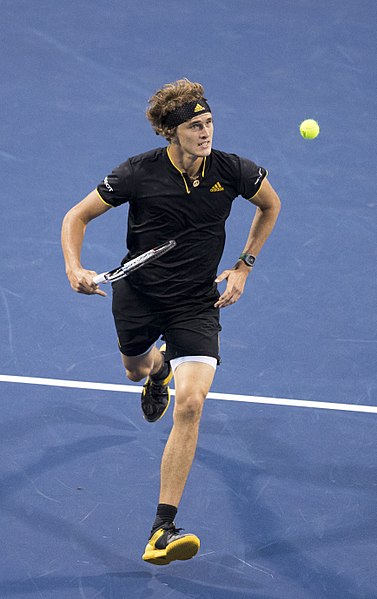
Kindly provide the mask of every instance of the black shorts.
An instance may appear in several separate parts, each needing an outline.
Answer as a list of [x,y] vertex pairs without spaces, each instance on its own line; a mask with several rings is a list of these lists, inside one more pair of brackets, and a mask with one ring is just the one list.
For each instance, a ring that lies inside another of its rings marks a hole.
[[192,303],[188,302],[177,303],[173,306],[164,306],[141,294],[131,286],[129,281],[125,278],[112,283],[113,293],[113,301],[112,308],[120,351],[127,356],[136,356],[145,353],[161,336],[167,344],[166,360],[191,355],[203,355],[213,357],[220,363],[219,350],[219,333],[221,329],[219,321],[219,309],[213,306],[219,295],[217,290],[207,296]]

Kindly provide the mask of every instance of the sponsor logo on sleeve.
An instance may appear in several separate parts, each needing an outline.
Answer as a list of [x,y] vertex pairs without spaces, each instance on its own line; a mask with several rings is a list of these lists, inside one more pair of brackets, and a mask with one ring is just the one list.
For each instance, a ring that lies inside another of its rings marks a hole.
[[104,183],[106,187],[109,192],[113,192],[114,191],[110,184],[109,183],[107,175],[104,179]]
[[257,185],[261,179],[263,175],[263,172],[261,168],[260,167],[258,173],[259,175],[255,182],[255,185]]

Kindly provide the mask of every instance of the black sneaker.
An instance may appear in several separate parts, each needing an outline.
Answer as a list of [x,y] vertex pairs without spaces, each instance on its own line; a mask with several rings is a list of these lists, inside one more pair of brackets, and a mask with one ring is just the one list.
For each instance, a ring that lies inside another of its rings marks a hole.
[[142,558],[146,562],[156,565],[167,565],[173,561],[178,560],[188,560],[195,556],[200,547],[200,541],[198,537],[192,534],[179,534],[184,529],[176,528],[174,523],[162,525],[152,536],[149,540]]
[[[150,375],[143,386],[141,398],[141,405],[144,417],[148,422],[155,422],[162,418],[168,408],[170,401],[170,394],[169,383],[173,377],[173,372],[169,363],[169,371],[167,376],[163,379],[156,379],[154,375]],[[165,344],[160,347],[160,352],[164,355],[166,348]]]

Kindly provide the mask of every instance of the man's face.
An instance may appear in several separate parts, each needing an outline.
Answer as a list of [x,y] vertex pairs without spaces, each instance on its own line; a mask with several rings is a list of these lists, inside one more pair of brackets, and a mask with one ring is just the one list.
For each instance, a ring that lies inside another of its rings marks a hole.
[[207,112],[199,116],[194,117],[190,120],[181,124],[177,127],[175,137],[178,144],[184,152],[191,155],[200,157],[209,156],[212,148],[213,128],[213,122],[211,113]]

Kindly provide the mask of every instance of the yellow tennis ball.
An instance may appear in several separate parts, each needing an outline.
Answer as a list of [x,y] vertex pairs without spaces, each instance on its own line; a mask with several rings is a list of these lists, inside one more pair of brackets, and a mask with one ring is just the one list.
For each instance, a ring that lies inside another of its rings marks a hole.
[[305,119],[300,125],[300,132],[303,138],[308,139],[312,139],[316,138],[319,134],[320,130],[320,128],[317,122],[313,119]]

